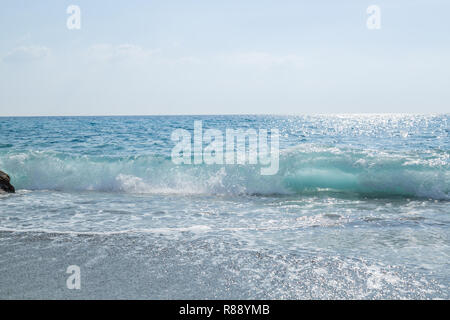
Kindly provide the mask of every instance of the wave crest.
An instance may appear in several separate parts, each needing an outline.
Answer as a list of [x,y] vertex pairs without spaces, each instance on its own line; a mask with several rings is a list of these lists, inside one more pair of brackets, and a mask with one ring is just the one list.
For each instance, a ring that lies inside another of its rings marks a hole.
[[217,194],[292,194],[315,193],[327,191],[378,196],[392,196],[421,197],[445,200],[450,200],[450,183],[449,154],[441,151],[424,154],[393,152],[365,151],[349,149],[327,148],[303,145],[283,152],[280,156],[280,170],[275,176],[261,176],[258,165],[175,165],[166,157],[148,155],[128,157],[117,157],[78,155],[69,155],[60,153],[31,151],[19,153],[9,153],[0,156],[0,167],[9,173],[18,189],[72,191],[96,191],[142,193]]

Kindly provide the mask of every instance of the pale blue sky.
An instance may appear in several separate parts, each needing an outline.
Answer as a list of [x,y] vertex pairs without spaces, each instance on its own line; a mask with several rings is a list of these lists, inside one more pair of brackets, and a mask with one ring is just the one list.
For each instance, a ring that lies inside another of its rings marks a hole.
[[[410,112],[415,113],[450,112],[450,2],[446,0],[352,0],[306,1],[244,0],[116,1],[84,0],[58,1],[44,0],[38,1],[0,0],[0,115],[111,115],[268,113],[273,114],[371,112]],[[370,30],[366,27],[367,7],[374,4],[381,8],[381,30]],[[66,8],[73,3],[81,8],[81,30],[68,30]]]

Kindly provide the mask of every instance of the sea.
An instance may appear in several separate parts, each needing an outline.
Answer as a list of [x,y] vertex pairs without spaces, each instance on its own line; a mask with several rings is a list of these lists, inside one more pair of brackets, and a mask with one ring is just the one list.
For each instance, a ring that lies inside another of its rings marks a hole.
[[[0,299],[450,299],[450,114],[337,114],[328,115],[97,116],[89,117],[0,117],[0,170],[9,174],[16,194],[0,194]],[[203,130],[214,129],[225,133],[227,129],[277,129],[279,133],[279,169],[274,175],[261,175],[260,164],[238,164],[174,163],[172,152],[176,144],[171,135],[179,128],[194,133],[194,121],[202,121]]]

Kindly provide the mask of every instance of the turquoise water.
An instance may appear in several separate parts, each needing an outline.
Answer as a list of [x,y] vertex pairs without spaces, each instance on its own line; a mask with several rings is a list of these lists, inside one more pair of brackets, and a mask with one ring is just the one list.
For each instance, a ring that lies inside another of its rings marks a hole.
[[[449,298],[450,266],[450,169],[449,115],[395,115],[234,116],[72,117],[0,118],[0,169],[8,173],[17,190],[15,195],[0,194],[0,298],[291,298],[368,298]],[[259,129],[277,128],[280,132],[280,152],[279,169],[276,175],[262,177],[259,165],[175,165],[171,160],[171,133],[178,128],[193,131],[194,120],[202,120],[204,129],[248,128]],[[82,273],[82,290],[68,290],[65,285],[68,265],[79,265]]]

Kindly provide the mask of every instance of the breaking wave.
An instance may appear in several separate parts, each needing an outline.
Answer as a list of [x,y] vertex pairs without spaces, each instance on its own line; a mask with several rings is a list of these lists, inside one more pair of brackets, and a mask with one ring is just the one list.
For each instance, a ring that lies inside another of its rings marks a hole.
[[449,153],[438,151],[423,153],[382,152],[378,151],[318,147],[313,145],[304,145],[281,152],[278,174],[271,176],[261,176],[259,167],[254,165],[175,165],[168,157],[148,155],[123,157],[76,155],[44,151],[34,151],[7,153],[0,156],[0,168],[9,173],[17,189],[40,190],[123,192],[135,193],[220,194],[254,194],[263,195],[286,194],[312,194],[324,192],[353,193],[370,196],[386,197],[391,196],[420,197],[443,200],[450,200],[450,186]]

